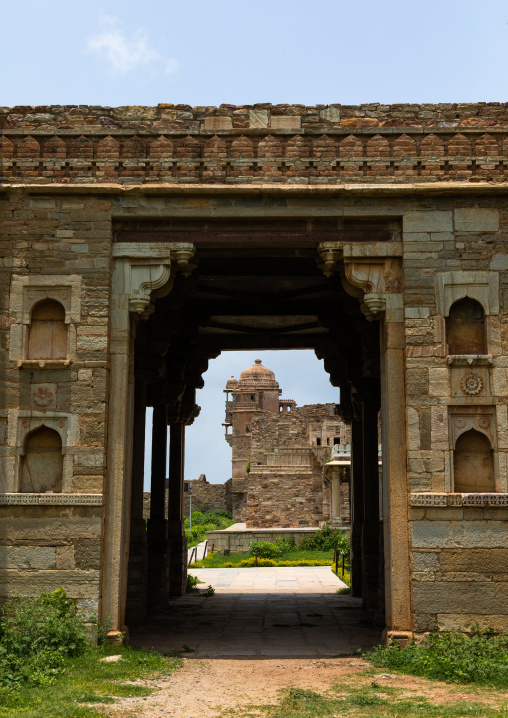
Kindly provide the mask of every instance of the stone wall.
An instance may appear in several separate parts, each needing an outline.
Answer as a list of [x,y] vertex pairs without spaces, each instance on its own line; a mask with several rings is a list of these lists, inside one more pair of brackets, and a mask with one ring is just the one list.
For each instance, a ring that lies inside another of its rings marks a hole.
[[208,547],[218,551],[229,550],[236,553],[247,551],[252,542],[259,541],[274,543],[277,538],[293,538],[298,546],[303,537],[313,534],[316,527],[303,528],[305,527],[287,529],[281,528],[259,529],[243,529],[233,526],[226,530],[207,532]]
[[[206,480],[206,476],[203,473],[198,479],[194,480],[185,481],[185,485],[191,485],[192,497],[192,506],[193,510],[202,510],[206,511],[215,510],[223,510],[231,513],[232,509],[231,502],[231,479],[222,484],[211,484]],[[143,497],[143,507],[144,517],[148,519],[150,511],[150,492],[144,492]],[[189,493],[185,490],[184,497],[184,515],[189,516]],[[169,500],[168,492],[166,493],[166,504]]]
[[[274,414],[270,412],[260,412],[252,426],[251,466],[247,484],[248,488],[246,508],[247,527],[278,527],[319,526],[320,522],[329,520],[329,497],[323,487],[323,466],[332,449],[334,435],[340,434],[340,420],[335,414],[335,404],[301,406],[288,413]],[[320,439],[321,445],[316,445],[316,438]],[[327,435],[331,442],[327,443]]]
[[[0,328],[2,350],[0,354],[0,556],[0,594],[34,594],[64,586],[69,596],[96,612],[99,600],[99,568],[102,526],[102,499],[105,470],[108,356],[111,268],[111,198],[83,197],[26,196],[15,193],[0,203]],[[27,464],[21,448],[44,427],[50,431],[61,446],[62,468],[60,492],[37,494],[41,471],[34,475],[32,492],[17,493]],[[30,355],[27,343],[27,319],[33,306],[48,299],[59,302],[66,311],[65,357],[53,360],[49,357],[41,361]]]
[[164,104],[153,107],[52,106],[0,108],[2,170],[4,178],[29,183],[197,183],[282,183],[311,184],[432,182],[439,181],[504,181],[508,176],[508,103],[454,103],[435,105],[383,105],[376,103],[359,106],[324,105],[310,106],[260,104],[255,105],[210,107]]
[[[272,106],[197,108],[162,105],[156,108],[18,107],[1,112],[0,258],[0,594],[35,593],[64,585],[70,596],[95,608],[100,596],[115,594],[108,582],[119,569],[123,523],[113,536],[102,511],[103,491],[111,509],[108,520],[121,522],[123,466],[109,467],[126,438],[112,427],[106,447],[106,421],[118,396],[109,389],[110,367],[117,354],[117,307],[112,306],[113,236],[122,222],[149,218],[162,222],[188,216],[283,220],[327,216],[339,223],[377,218],[402,224],[402,236],[388,241],[337,239],[338,261],[329,271],[336,274],[344,262],[401,264],[401,289],[385,288],[385,350],[403,354],[405,375],[395,377],[400,393],[390,402],[405,402],[406,426],[401,420],[399,438],[406,461],[398,461],[397,485],[389,500],[401,499],[386,525],[407,527],[407,493],[411,508],[412,545],[394,533],[392,559],[412,551],[412,593],[415,629],[469,627],[473,621],[508,629],[508,569],[505,555],[508,437],[508,205],[505,182],[508,176],[508,105],[494,104],[328,107]],[[43,424],[62,445],[61,493],[19,492],[27,442]],[[490,441],[495,492],[456,492],[453,455],[459,438],[472,429]],[[59,301],[65,309],[67,357],[31,357],[27,342],[31,312],[36,302]],[[451,304],[467,295],[480,303],[485,314],[485,353],[449,354],[446,323]],[[319,492],[307,463],[305,491],[296,470],[284,473],[285,489],[273,495],[269,510],[283,517],[283,501],[310,501],[310,522],[316,519]],[[97,554],[99,537],[106,537],[113,559],[104,570],[100,593]],[[250,482],[260,479],[266,457],[262,450],[252,457]],[[107,449],[109,480],[105,487]]]
[[506,522],[508,518],[508,506],[482,506],[480,499],[477,506],[461,506],[462,501],[456,500],[454,506],[412,507],[412,527],[415,623],[415,630],[419,632],[441,630],[468,630],[475,625],[500,631],[506,630],[508,615],[508,551],[506,543]]

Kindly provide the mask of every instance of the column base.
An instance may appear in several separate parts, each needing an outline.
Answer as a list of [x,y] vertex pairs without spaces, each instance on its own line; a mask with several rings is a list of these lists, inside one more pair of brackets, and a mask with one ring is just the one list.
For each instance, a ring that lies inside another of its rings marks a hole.
[[402,648],[408,645],[412,641],[414,637],[414,633],[411,631],[402,631],[391,629],[385,628],[382,634],[381,641],[382,645],[386,646],[395,644]]

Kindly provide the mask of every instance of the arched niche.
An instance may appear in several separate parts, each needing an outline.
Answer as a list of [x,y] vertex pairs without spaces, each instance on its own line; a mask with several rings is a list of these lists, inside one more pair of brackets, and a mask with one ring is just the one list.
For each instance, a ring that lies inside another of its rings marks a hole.
[[461,355],[486,354],[485,312],[481,304],[477,300],[466,297],[453,303],[446,319],[446,335],[449,355]]
[[493,453],[491,444],[487,436],[474,429],[470,429],[459,436],[456,442],[454,453],[454,491],[458,493],[492,493],[496,491],[495,485]]
[[63,360],[67,359],[68,350],[67,327],[65,320],[65,309],[61,303],[53,299],[44,299],[36,304],[32,309],[31,320],[28,330],[27,358],[38,360]]
[[29,434],[25,440],[24,451],[21,457],[20,474],[20,493],[42,493],[50,491],[57,493],[62,492],[63,467],[62,440],[58,432],[43,425]]

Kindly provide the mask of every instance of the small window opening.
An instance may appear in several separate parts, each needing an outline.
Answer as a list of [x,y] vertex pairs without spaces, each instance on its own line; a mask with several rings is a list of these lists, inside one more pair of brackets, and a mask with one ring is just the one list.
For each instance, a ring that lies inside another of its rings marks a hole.
[[255,397],[256,398],[254,394],[251,394],[250,397],[251,401],[255,401]]
[[250,427],[248,426],[245,427],[245,432],[248,433],[250,433]]
[[337,445],[340,444],[340,437],[334,437],[333,441],[333,445]]
[[450,309],[449,315],[446,320],[446,330],[449,355],[474,354],[486,354],[485,325],[485,315],[482,305],[476,300],[467,297],[454,303]]
[[316,440],[316,444],[317,446],[321,446],[321,438],[317,437]]

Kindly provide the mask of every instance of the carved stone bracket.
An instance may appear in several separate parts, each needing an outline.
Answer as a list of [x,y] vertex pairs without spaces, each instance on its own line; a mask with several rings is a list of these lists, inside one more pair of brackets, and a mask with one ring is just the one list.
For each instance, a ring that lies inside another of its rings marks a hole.
[[331,276],[335,271],[339,271],[345,291],[351,296],[358,299],[361,304],[361,310],[368,320],[378,319],[387,309],[390,303],[387,295],[400,293],[399,264],[397,257],[398,247],[389,245],[385,246],[373,245],[352,246],[337,242],[323,242],[318,247],[319,260],[318,265],[326,276]]
[[196,251],[192,243],[126,243],[116,243],[113,247],[113,257],[115,261],[115,269],[113,281],[113,290],[116,295],[127,299],[128,305],[128,310],[146,318],[154,311],[150,299],[165,296],[171,291],[174,281],[174,270],[178,269],[186,275],[191,268],[189,264]]

